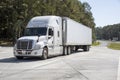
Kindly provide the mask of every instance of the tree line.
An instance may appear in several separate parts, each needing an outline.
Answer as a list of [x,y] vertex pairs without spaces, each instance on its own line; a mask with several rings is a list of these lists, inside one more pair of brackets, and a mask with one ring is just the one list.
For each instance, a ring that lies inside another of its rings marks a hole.
[[102,27],[98,27],[94,30],[96,30],[96,35],[97,39],[111,40],[119,40],[120,42],[120,23],[118,24],[109,25]]
[[23,35],[24,30],[29,20],[33,17],[37,16],[50,15],[65,16],[75,20],[76,21],[81,23],[92,28],[93,30],[93,38],[95,38],[94,29],[95,25],[93,15],[92,17],[91,6],[86,2],[82,3],[78,0],[0,0],[0,38],[6,38],[12,40],[19,37]]

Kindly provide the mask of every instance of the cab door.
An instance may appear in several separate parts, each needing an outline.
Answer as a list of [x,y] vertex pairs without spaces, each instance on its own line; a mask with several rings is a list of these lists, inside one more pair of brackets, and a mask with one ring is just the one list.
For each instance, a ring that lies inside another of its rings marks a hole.
[[57,26],[53,29],[55,30],[54,33],[54,51],[55,55],[57,55],[62,54],[62,50],[61,41],[62,38],[61,38],[59,26]]
[[55,39],[54,41],[54,28],[51,28],[51,26],[48,30],[48,50],[49,48],[48,52],[49,50],[48,54],[51,55],[55,54],[54,53],[54,47],[55,49],[54,43]]

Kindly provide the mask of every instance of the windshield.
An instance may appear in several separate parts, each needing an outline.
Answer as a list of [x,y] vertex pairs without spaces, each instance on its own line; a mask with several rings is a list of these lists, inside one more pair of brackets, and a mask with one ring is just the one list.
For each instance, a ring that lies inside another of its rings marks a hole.
[[35,36],[42,35],[46,35],[47,31],[47,28],[45,27],[40,27],[38,28],[27,28],[25,31],[24,37],[25,36]]

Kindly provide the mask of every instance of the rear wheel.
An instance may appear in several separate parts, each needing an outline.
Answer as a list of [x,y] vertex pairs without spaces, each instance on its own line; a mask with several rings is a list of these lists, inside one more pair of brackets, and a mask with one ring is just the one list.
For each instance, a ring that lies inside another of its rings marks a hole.
[[67,47],[67,55],[70,55],[71,53],[71,47]]
[[44,60],[48,58],[48,49],[47,48],[43,48],[42,57],[43,61]]
[[67,55],[67,47],[63,47],[63,55]]

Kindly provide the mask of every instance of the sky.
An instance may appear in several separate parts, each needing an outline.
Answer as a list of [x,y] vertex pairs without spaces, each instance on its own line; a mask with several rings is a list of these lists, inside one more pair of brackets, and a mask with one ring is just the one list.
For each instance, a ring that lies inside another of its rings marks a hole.
[[91,7],[92,7],[91,11],[95,20],[96,26],[97,27],[103,27],[103,26],[115,24],[120,23],[120,0],[79,0],[82,2],[88,2]]

